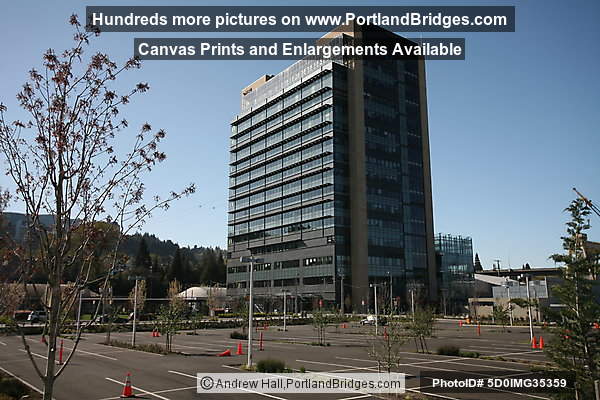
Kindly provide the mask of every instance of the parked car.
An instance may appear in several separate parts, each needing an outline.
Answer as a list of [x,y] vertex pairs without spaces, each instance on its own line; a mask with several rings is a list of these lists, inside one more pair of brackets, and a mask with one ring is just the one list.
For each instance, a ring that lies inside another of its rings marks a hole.
[[100,323],[106,323],[110,322],[115,323],[124,323],[128,322],[127,319],[117,316],[113,316],[106,314],[102,315],[98,315],[95,319],[95,322]]
[[360,321],[361,325],[374,325],[375,323],[375,316],[373,315],[369,315],[364,319],[363,319]]
[[[376,317],[373,315],[369,315],[364,319],[360,321],[361,325],[375,325]],[[385,317],[379,317],[378,322],[377,320],[378,324],[382,326],[387,325],[387,318]]]
[[18,322],[23,322],[28,321],[29,316],[31,313],[31,311],[29,310],[18,310],[17,312],[16,310],[13,316],[14,320]]
[[28,322],[33,323],[46,322],[47,320],[47,315],[46,311],[32,311],[29,315],[27,319]]

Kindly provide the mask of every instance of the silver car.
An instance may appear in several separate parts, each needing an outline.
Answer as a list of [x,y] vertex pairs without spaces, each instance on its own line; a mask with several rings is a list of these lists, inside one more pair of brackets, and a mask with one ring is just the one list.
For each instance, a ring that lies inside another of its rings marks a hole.
[[32,311],[29,315],[27,319],[28,322],[33,323],[46,322],[47,320],[47,315],[46,311]]

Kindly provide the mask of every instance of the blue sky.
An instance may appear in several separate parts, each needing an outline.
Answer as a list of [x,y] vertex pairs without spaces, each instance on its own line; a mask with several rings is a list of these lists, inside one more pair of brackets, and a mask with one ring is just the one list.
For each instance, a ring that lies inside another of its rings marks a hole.
[[[465,36],[467,40],[466,61],[428,61],[427,69],[435,231],[470,236],[485,267],[491,267],[493,259],[500,259],[503,266],[518,267],[527,261],[533,266],[547,266],[553,264],[546,257],[560,249],[566,216],[562,211],[573,197],[573,185],[600,204],[599,176],[600,122],[600,47],[597,42],[600,37],[600,3],[593,1],[530,0],[518,2],[474,1],[400,2],[380,1],[376,5],[516,5],[516,33],[426,34],[422,36]],[[149,61],[125,83],[148,81],[151,91],[133,102],[124,112],[133,127],[147,121],[155,128],[164,128],[169,134],[163,145],[169,159],[148,178],[148,192],[164,193],[194,181],[198,187],[197,194],[176,204],[166,213],[158,213],[143,229],[184,245],[226,245],[228,146],[229,121],[239,111],[239,90],[261,75],[280,71],[289,61]],[[49,47],[61,50],[69,45],[71,31],[66,22],[71,12],[84,16],[86,5],[123,5],[122,1],[65,1],[49,3],[23,0],[2,3],[0,15],[0,99],[15,112],[15,95],[30,68],[39,66],[42,52]],[[132,55],[134,33],[105,33],[94,42],[94,48],[109,52],[115,59],[123,60]],[[229,2],[230,5],[374,5],[371,1]],[[168,1],[130,1],[126,5],[169,5]],[[154,36],[200,37],[213,34],[159,34]],[[181,2],[177,5],[219,5],[218,2]],[[600,240],[600,228],[591,230],[592,239]],[[1,175],[0,186],[11,187],[7,177]],[[600,225],[600,217],[591,216],[592,225]],[[17,203],[12,210],[20,211]],[[315,33],[301,36],[319,36]]]

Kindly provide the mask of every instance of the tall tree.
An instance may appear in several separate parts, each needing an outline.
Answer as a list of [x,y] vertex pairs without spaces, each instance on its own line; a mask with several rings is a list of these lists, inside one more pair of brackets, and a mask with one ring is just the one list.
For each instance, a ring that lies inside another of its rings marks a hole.
[[[47,280],[48,300],[43,304],[48,316],[45,329],[47,348],[44,367],[40,367],[30,351],[29,343],[21,330],[22,343],[37,374],[43,383],[45,400],[52,399],[55,382],[69,364],[76,351],[81,331],[77,332],[73,348],[65,363],[56,369],[57,338],[80,291],[92,282],[102,282],[102,294],[107,292],[109,278],[116,271],[119,260],[117,250],[122,237],[145,222],[156,208],[166,208],[171,201],[194,192],[195,188],[191,185],[179,192],[171,192],[166,198],[154,197],[151,202],[145,202],[144,176],[167,157],[158,147],[165,134],[163,130],[153,132],[150,124],[143,124],[137,135],[122,138],[129,122],[120,116],[121,109],[135,96],[149,90],[148,84],[140,83],[125,91],[116,88],[115,83],[124,73],[141,67],[139,59],[133,58],[119,65],[106,54],[98,52],[85,59],[85,50],[96,33],[82,30],[77,15],[72,15],[69,21],[75,30],[73,47],[58,53],[49,48],[43,55],[42,70],[30,69],[28,80],[17,95],[17,100],[27,119],[10,121],[6,115],[7,107],[0,102],[0,153],[6,164],[6,174],[15,186],[15,196],[24,207],[27,219],[27,242],[17,253],[23,275],[27,277],[37,270]],[[112,252],[104,256],[104,272],[98,276],[91,275],[97,244],[107,233],[95,223],[101,220],[118,225],[119,237]],[[53,223],[49,226],[40,220],[44,213],[53,216]],[[75,276],[73,282],[61,288],[65,275]],[[132,143],[128,150],[122,151],[127,140]],[[79,239],[73,240],[76,231]]]
[[140,275],[147,276],[152,265],[152,262],[146,241],[143,236],[139,244],[138,250],[135,257],[134,264],[136,270]]
[[557,365],[561,370],[575,374],[575,393],[566,394],[563,398],[594,399],[594,381],[600,380],[600,329],[594,329],[600,317],[600,305],[596,300],[598,281],[592,278],[595,266],[593,261],[585,256],[584,245],[587,237],[585,233],[590,227],[587,218],[590,213],[588,206],[581,200],[577,198],[564,210],[570,213],[571,218],[567,224],[567,236],[563,237],[563,244],[564,254],[556,254],[550,257],[556,262],[564,263],[565,267],[562,272],[563,283],[553,288],[553,292],[564,306],[554,316],[557,321],[557,327],[552,329],[553,337],[546,349],[547,354]]
[[209,285],[217,283],[225,283],[226,277],[226,266],[220,252],[215,249],[207,248],[202,257],[202,269],[201,282]]
[[482,266],[477,252],[475,255],[474,267],[474,271],[476,272],[480,272],[483,271],[483,267]]
[[182,251],[178,248],[176,251],[170,266],[169,271],[167,275],[167,280],[172,281],[177,280],[179,285],[185,278],[185,271],[184,264],[181,252]]

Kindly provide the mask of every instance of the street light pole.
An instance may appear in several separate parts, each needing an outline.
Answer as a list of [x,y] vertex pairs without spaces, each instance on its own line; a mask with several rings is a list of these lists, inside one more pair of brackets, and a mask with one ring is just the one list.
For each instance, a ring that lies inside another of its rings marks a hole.
[[253,313],[253,258],[250,258],[249,271],[249,309],[248,316],[249,314],[248,327],[249,325],[248,332],[248,342],[247,368],[251,369],[252,365],[252,347]]
[[510,321],[510,325],[512,328],[513,324],[513,313],[511,301],[510,291],[510,287],[507,281],[507,290],[508,302]]
[[80,330],[80,325],[82,306],[82,289],[80,289],[79,292],[79,300],[77,316],[77,332],[81,331]]
[[[138,285],[138,281],[137,276],[135,280],[134,293],[134,302],[133,319],[132,340],[132,347],[136,348],[135,347],[136,341],[136,327],[137,307],[137,297]],[[104,314],[103,317],[101,318],[104,318]]]
[[388,271],[389,279],[390,297],[390,315],[393,315],[393,285],[392,276],[391,272]]
[[283,330],[284,332],[287,331],[286,326],[287,306],[287,301],[286,296],[287,290],[283,290]]
[[340,306],[341,314],[344,314],[345,312],[345,307],[344,288],[344,278],[343,274],[340,274],[341,281],[340,292]]
[[240,260],[241,263],[249,263],[249,296],[248,328],[248,341],[247,364],[247,368],[251,369],[252,365],[252,342],[253,320],[253,311],[254,307],[253,294],[253,268],[255,262],[262,262],[262,259],[255,258],[251,256],[246,257],[241,257]]
[[531,302],[529,284],[529,275],[525,275],[527,289],[528,309],[529,326],[530,334],[530,340],[533,340],[532,316],[531,309]]
[[413,324],[415,321],[415,313],[414,296],[414,289],[411,288],[410,290],[411,296],[411,306],[412,316]]
[[378,285],[374,284],[369,285],[374,288],[374,303],[375,311],[375,334],[377,337],[378,333],[378,311],[377,292],[377,286]]

